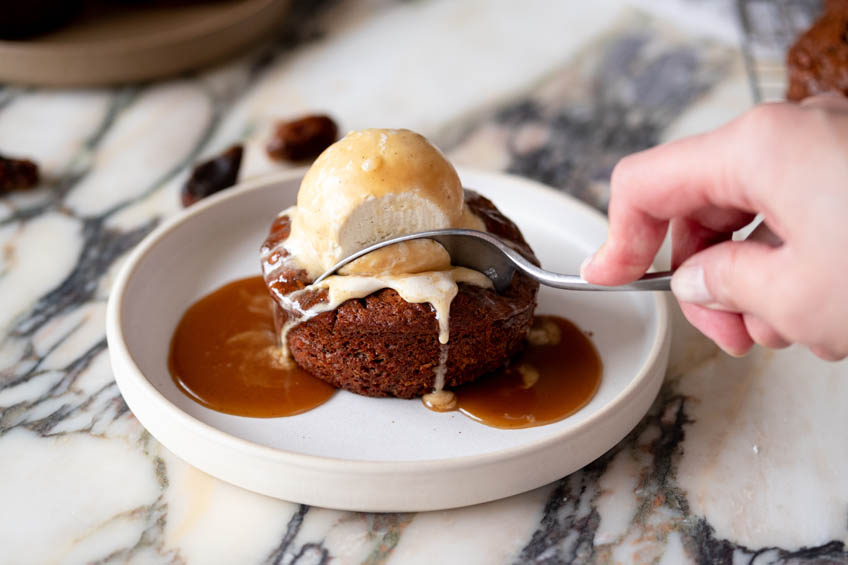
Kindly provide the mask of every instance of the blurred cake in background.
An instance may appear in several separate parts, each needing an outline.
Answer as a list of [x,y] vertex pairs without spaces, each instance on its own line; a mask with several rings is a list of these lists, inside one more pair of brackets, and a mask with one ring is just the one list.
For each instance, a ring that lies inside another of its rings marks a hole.
[[786,96],[788,100],[799,101],[809,96],[828,92],[848,95],[848,0],[830,0],[825,3],[824,13],[790,48],[787,54],[788,87]]

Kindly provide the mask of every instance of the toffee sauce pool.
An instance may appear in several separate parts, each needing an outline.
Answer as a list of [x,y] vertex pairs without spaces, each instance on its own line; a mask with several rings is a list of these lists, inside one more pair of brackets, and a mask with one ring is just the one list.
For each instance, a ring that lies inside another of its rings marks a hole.
[[229,283],[194,303],[184,314],[173,336],[169,359],[170,374],[180,390],[199,403],[214,410],[234,415],[254,417],[277,417],[293,415],[307,411],[327,401],[336,392],[334,388],[291,363],[287,365],[281,357],[268,291],[261,277],[251,277]]
[[580,329],[567,319],[557,316],[536,316],[536,322],[547,321],[559,327],[559,342],[548,344],[528,344],[525,350],[513,359],[507,367],[455,389],[456,409],[475,420],[493,427],[511,429],[541,426],[566,418],[588,404],[599,387],[602,371],[602,364],[599,354],[590,340]]
[[[247,417],[281,417],[305,412],[327,401],[336,390],[292,363],[288,366],[281,358],[269,295],[261,276],[233,281],[197,301],[185,312],[172,338],[169,360],[171,375],[180,390],[197,402],[216,411]],[[508,367],[454,390],[457,410],[477,421],[490,426],[509,429],[539,426],[563,419],[586,405],[596,393],[601,378],[602,364],[595,347],[582,331],[566,319],[555,316],[536,316],[557,326],[561,337],[557,343],[528,346]]]

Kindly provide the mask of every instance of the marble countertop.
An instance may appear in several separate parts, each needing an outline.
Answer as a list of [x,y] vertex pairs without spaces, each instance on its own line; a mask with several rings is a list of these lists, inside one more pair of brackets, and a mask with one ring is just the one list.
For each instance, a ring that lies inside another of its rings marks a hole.
[[0,564],[83,563],[367,563],[700,563],[848,562],[848,365],[821,362],[800,347],[776,352],[758,349],[743,359],[728,358],[676,316],[672,357],[664,387],[649,413],[625,440],[584,469],[534,491],[474,507],[418,514],[363,514],[315,508],[263,497],[219,481],[183,463],[147,433],[125,406],[110,371],[103,317],[111,282],[126,253],[162,220],[180,210],[179,191],[191,163],[240,140],[247,144],[242,179],[280,168],[266,159],[261,144],[273,120],[315,111],[331,112],[344,130],[365,127],[409,127],[430,136],[455,162],[539,179],[603,210],[607,204],[609,172],[624,154],[721,124],[753,104],[733,4],[730,0],[461,2],[421,0],[414,2],[298,2],[276,42],[223,65],[185,77],[141,86],[86,90],[0,89],[0,153],[29,156],[41,164],[45,178],[38,190],[0,197]]

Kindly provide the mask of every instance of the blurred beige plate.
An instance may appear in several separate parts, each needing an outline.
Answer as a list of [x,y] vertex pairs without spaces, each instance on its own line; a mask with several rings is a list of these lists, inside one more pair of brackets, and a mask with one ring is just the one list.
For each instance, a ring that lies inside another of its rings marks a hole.
[[114,2],[89,5],[81,16],[52,32],[22,41],[0,41],[0,81],[49,86],[87,86],[146,80],[175,74],[210,64],[268,37],[277,30],[289,4],[289,0],[209,0],[192,2]]
[[[320,506],[363,511],[422,511],[469,505],[512,495],[549,483],[588,464],[622,439],[640,421],[658,392],[665,373],[670,335],[666,295],[662,293],[590,293],[540,289],[538,312],[566,316],[591,335],[605,366],[597,395],[582,410],[558,422],[534,428],[507,430],[488,427],[460,414],[429,412],[418,399],[368,398],[340,390],[328,402],[308,412],[291,417],[259,419],[234,416],[207,409],[179,391],[170,376],[167,361],[171,335],[185,309],[203,295],[234,279],[259,274],[258,250],[278,210],[294,205],[303,170],[250,182],[202,201],[150,234],[127,259],[111,291],[107,319],[109,350],[116,381],[130,409],[145,427],[171,451],[199,469],[247,489],[283,499]],[[518,224],[544,266],[563,272],[576,272],[582,259],[606,239],[606,219],[588,206],[536,183],[513,176],[458,169],[464,186],[478,189]]]

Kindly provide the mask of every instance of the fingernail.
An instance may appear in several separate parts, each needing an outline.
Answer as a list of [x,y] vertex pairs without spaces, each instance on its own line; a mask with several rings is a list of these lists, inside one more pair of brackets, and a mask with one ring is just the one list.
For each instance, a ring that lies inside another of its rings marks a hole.
[[741,358],[746,357],[750,350],[745,350],[747,351],[741,352],[733,351],[720,345],[720,349],[726,354],[731,357],[736,358]]
[[706,286],[703,268],[697,265],[691,266],[684,266],[677,270],[674,274],[671,281],[671,288],[673,293],[681,302],[685,302],[697,304],[711,304],[715,302]]
[[581,278],[585,279],[584,273],[589,264],[591,263],[594,257],[594,255],[588,255],[582,262],[579,269],[579,273],[581,277]]
[[740,312],[739,310],[715,302],[704,304],[700,305],[709,309],[719,311],[738,313]]

